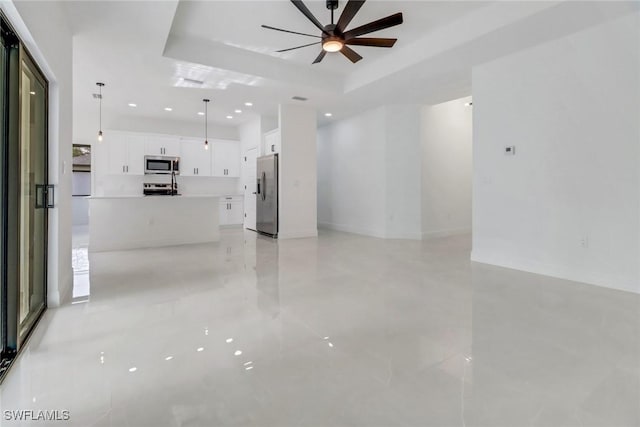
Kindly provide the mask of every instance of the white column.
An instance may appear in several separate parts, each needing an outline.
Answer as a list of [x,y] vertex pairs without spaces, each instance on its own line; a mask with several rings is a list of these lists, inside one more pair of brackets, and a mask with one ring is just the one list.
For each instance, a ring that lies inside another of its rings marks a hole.
[[281,146],[279,158],[279,226],[278,237],[281,239],[317,236],[317,162],[316,139],[317,126],[315,109],[294,105],[279,105],[279,126],[281,134]]

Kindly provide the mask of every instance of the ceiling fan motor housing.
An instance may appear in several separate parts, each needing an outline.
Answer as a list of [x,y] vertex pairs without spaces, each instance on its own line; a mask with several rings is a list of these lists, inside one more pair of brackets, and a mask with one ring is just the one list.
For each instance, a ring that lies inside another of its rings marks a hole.
[[336,37],[341,38],[341,33],[340,35],[338,31],[336,31],[336,25],[334,24],[329,24],[325,26],[324,27],[324,31],[321,35],[323,41],[328,38]]

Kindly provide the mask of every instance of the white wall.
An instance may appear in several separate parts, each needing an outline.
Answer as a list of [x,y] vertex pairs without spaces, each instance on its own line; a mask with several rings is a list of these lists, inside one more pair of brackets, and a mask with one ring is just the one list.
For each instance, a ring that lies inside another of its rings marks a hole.
[[381,107],[347,119],[336,121],[332,124],[321,127],[318,132],[318,220],[320,226],[336,230],[381,237],[386,236],[386,169],[384,165],[386,152],[385,119],[385,110]]
[[7,0],[1,0],[0,6],[48,80],[49,86],[49,183],[56,185],[56,208],[49,210],[48,283],[48,306],[58,306],[63,301],[69,299],[71,295],[73,277],[71,265],[71,195],[72,133],[72,35],[65,18],[62,3],[45,1],[26,1],[14,2]]
[[386,156],[385,160],[386,172],[386,238],[421,239],[421,234],[421,160],[421,111],[418,105],[390,105],[385,108],[386,114]]
[[278,128],[279,124],[279,119],[278,117],[266,116],[262,116],[261,119],[261,130],[262,134],[263,134]]
[[420,238],[420,110],[418,106],[386,106],[367,111],[355,116],[324,126],[318,130],[318,220],[321,227],[384,238]]
[[[474,68],[473,73],[474,128],[473,223],[473,260],[640,293],[640,224],[640,14],[636,13]],[[504,146],[516,145],[516,156],[508,156],[503,153]]]
[[279,156],[279,219],[278,236],[280,239],[317,236],[317,152],[316,133],[317,129],[316,110],[307,107],[295,105],[279,105],[279,127],[281,134],[281,150]]
[[472,107],[464,105],[472,100],[467,97],[432,106],[427,106],[422,109],[422,232],[423,238],[438,237],[471,232],[472,142]]

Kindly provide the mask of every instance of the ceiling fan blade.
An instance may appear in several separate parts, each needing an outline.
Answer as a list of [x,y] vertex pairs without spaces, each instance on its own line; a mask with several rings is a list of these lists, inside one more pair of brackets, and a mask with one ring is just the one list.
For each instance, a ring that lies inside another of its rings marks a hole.
[[314,42],[316,43],[312,43],[299,46],[291,48],[275,51],[278,52],[284,52],[289,51],[306,47],[318,44],[320,44],[320,42]]
[[310,37],[321,38],[321,36],[314,35],[288,30],[278,28],[269,26],[267,25],[262,25],[260,26],[267,29],[274,30],[289,33],[306,36]]
[[351,38],[353,39],[346,40],[344,44],[354,45],[389,48],[393,47],[397,40],[398,39],[392,38]]
[[321,62],[325,55],[326,55],[326,51],[322,50],[321,52],[316,58],[313,62],[312,64],[315,64]]
[[359,36],[391,27],[398,25],[403,23],[403,18],[402,13],[397,13],[392,15],[388,16],[361,26],[351,30],[344,33],[345,40],[351,39]]
[[346,5],[342,12],[336,25],[336,29],[339,33],[343,33],[346,28],[359,10],[365,2],[365,0],[349,0]]
[[362,56],[361,56],[350,48],[348,46],[344,45],[340,51],[343,55],[347,57],[353,63],[355,63],[362,59]]
[[295,7],[302,13],[319,29],[325,34],[329,35],[324,29],[322,25],[315,17],[301,0],[291,0]]

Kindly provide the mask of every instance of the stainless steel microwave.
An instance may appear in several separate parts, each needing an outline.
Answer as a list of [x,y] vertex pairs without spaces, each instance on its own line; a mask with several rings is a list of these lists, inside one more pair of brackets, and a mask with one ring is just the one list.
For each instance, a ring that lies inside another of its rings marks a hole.
[[145,165],[144,166],[145,174],[170,174],[175,171],[175,174],[179,174],[179,165],[180,159],[179,157],[159,156],[145,156],[144,161]]

